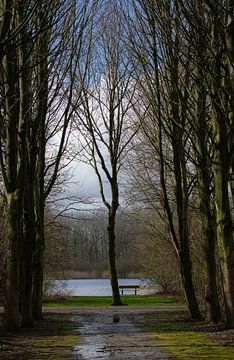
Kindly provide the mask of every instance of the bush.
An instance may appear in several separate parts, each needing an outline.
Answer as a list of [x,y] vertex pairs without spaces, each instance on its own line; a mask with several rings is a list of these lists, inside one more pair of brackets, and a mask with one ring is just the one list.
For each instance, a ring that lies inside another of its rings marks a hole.
[[68,289],[67,285],[68,287],[67,281],[63,280],[46,279],[44,280],[43,289],[43,296],[44,300],[52,299],[65,300],[70,296],[72,295],[72,291]]

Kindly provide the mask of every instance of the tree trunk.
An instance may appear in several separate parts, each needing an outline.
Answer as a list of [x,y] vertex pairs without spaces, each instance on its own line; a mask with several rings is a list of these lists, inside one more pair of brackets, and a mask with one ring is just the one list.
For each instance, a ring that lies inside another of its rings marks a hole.
[[38,49],[37,80],[38,95],[37,100],[37,113],[35,118],[38,128],[37,132],[38,138],[38,150],[36,167],[35,172],[35,186],[34,190],[35,212],[36,235],[33,260],[33,316],[35,320],[43,319],[42,309],[43,293],[44,261],[45,242],[44,233],[44,211],[45,203],[44,184],[45,164],[46,142],[46,118],[48,107],[48,57],[48,33],[44,30],[41,33],[41,29],[46,29],[49,25],[48,14],[43,14],[43,3],[38,3],[38,17],[37,22],[38,30],[40,34],[37,45]]
[[44,101],[47,100],[43,97],[40,101],[39,113],[40,119],[40,127],[39,136],[40,142],[36,173],[35,186],[34,190],[35,212],[36,236],[35,241],[35,245],[33,253],[33,316],[35,320],[43,319],[42,309],[43,291],[44,262],[45,241],[44,234],[44,209],[45,205],[44,190],[44,181],[45,159],[45,117],[44,115],[45,107],[43,107]]
[[181,267],[181,275],[182,283],[184,288],[185,296],[191,318],[195,320],[200,320],[201,316],[194,288],[192,274],[192,267],[189,242],[190,241],[188,231],[188,197],[187,174],[185,159],[183,140],[182,134],[183,128],[183,124],[179,128],[177,124],[180,124],[179,120],[178,111],[174,108],[178,107],[179,100],[177,99],[173,105],[174,109],[173,110],[174,118],[176,122],[173,125],[172,141],[174,170],[175,174],[175,195],[178,220],[179,240],[179,249],[178,253]]
[[6,266],[7,266],[6,275],[7,273],[6,284],[6,297],[4,305],[4,318],[5,326],[8,331],[15,330],[19,327],[20,314],[19,309],[20,279],[20,259],[19,259],[21,251],[21,228],[20,224],[21,220],[21,211],[19,193],[19,189],[13,193],[7,194],[7,207],[8,241],[8,248]]
[[21,327],[32,327],[33,323],[32,304],[32,288],[33,252],[33,248],[35,241],[35,221],[34,212],[33,189],[33,184],[26,184],[24,202],[23,227],[23,252],[21,269]]
[[[214,153],[212,167],[214,174],[215,191],[216,225],[218,247],[223,284],[225,309],[226,325],[229,328],[234,328],[234,247],[232,222],[229,192],[229,187],[231,160],[233,150],[229,141],[233,127],[233,91],[232,87],[233,73],[229,67],[229,75],[223,72],[223,47],[219,44],[222,39],[220,32],[220,24],[214,15],[211,30],[211,44],[214,58],[211,65],[214,69],[214,75],[209,77],[209,85],[211,94],[212,106],[212,116]],[[225,60],[229,59],[233,59],[233,31],[227,33],[227,48],[228,52]],[[230,18],[230,29],[233,29],[233,18]],[[229,2],[229,10],[233,9],[232,2]],[[230,86],[226,88],[226,80],[229,80]],[[228,101],[227,100],[226,92],[229,94]],[[229,109],[225,109],[228,105]]]
[[[188,222],[187,208],[186,201],[182,198],[185,196],[181,194],[181,198],[177,196],[177,206],[180,210],[178,215],[179,217],[178,222],[179,220],[179,233],[180,245],[179,256],[181,268],[181,275],[182,283],[184,288],[185,296],[191,318],[195,320],[200,320],[201,316],[197,300],[193,283],[192,272],[192,267],[190,251],[188,231],[188,226],[187,222]],[[178,177],[176,181],[179,181]],[[181,186],[178,183],[177,186]]]
[[[168,29],[165,29],[165,33],[168,50],[168,79],[170,84],[168,88],[169,102],[169,108],[171,120],[171,139],[173,154],[173,160],[175,189],[176,212],[178,223],[178,240],[177,253],[180,261],[182,282],[189,311],[191,318],[195,320],[200,320],[201,316],[194,288],[192,274],[192,267],[190,251],[190,242],[188,226],[188,205],[189,191],[187,178],[188,174],[186,166],[186,155],[185,157],[186,145],[184,135],[184,129],[186,125],[186,110],[188,106],[188,99],[186,87],[184,89],[184,95],[181,94],[179,58],[180,48],[180,39],[179,30],[176,24],[172,24],[171,19],[171,13],[170,4],[165,4],[165,13],[168,17]],[[176,2],[176,16],[178,16],[179,10],[178,2]],[[187,71],[184,80],[190,79]],[[172,26],[174,26],[174,36],[172,33]]]
[[207,278],[208,288],[206,296],[207,314],[207,320],[210,322],[217,323],[222,320],[221,311],[219,303],[218,295],[217,280],[217,275],[216,266],[217,268],[216,259],[216,250],[215,252],[216,246],[216,238],[214,229],[210,230],[209,229],[208,225],[204,225],[205,233],[205,252],[207,271]]
[[217,237],[223,284],[225,307],[226,325],[229,329],[234,327],[234,244],[232,230],[232,222],[230,208],[228,188],[229,173],[227,143],[227,135],[225,125],[221,120],[215,127],[215,131],[216,135],[215,140],[215,157],[213,165],[215,182],[215,200],[216,210],[217,232]]
[[226,191],[226,197],[222,192],[222,190],[218,188],[223,186],[219,183],[223,182],[221,177],[221,175],[216,174],[215,185],[216,183],[216,196],[215,203],[216,201],[217,223],[217,237],[219,249],[219,254],[222,273],[223,286],[224,290],[225,309],[226,319],[226,325],[229,329],[234,327],[234,246],[232,232],[232,224],[230,211],[228,201],[228,191]]
[[19,123],[19,113],[21,113],[19,103],[16,99],[20,98],[19,92],[18,65],[17,50],[15,46],[8,44],[7,53],[4,57],[2,63],[2,71],[1,75],[3,76],[2,83],[4,92],[2,96],[3,105],[2,110],[3,122],[5,122],[5,131],[4,136],[1,132],[1,142],[4,137],[5,146],[5,165],[1,167],[5,190],[7,197],[7,206],[8,246],[6,264],[6,298],[4,306],[4,315],[5,325],[8,330],[18,329],[20,316],[19,310],[20,284],[20,260],[22,235],[21,230],[22,208],[22,189],[20,186],[22,179],[19,174],[22,170],[19,153],[19,131],[18,127]]
[[[227,58],[229,77],[230,95],[231,109],[229,117],[230,121],[230,144],[229,144],[231,155],[231,172],[230,179],[231,183],[232,201],[232,207],[234,207],[234,149],[234,116],[233,112],[234,106],[234,65],[233,67],[234,61],[234,6],[232,0],[227,0],[227,8],[226,31],[226,42],[228,54]],[[231,220],[234,221],[234,219]]]
[[108,227],[109,247],[108,251],[109,257],[110,278],[112,293],[112,305],[122,305],[121,299],[120,297],[118,280],[116,268],[115,253],[115,222],[116,214],[119,204],[118,197],[118,193],[117,174],[115,170],[115,166],[114,165],[112,166],[113,170],[112,185],[112,203],[110,209],[109,207],[108,220]]
[[[202,217],[202,222],[203,236],[205,256],[207,276],[207,283],[208,287],[206,296],[207,312],[207,320],[211,322],[218,323],[221,319],[221,311],[218,298],[217,280],[217,276],[216,251],[216,244],[215,223],[214,214],[212,214],[211,206],[209,173],[208,162],[205,158],[206,155],[204,153],[200,155],[204,158],[199,162],[199,166],[197,169],[198,182],[200,198],[200,209]],[[203,146],[206,144],[201,132],[198,133],[201,143],[200,145]],[[204,127],[204,123],[202,126]]]
[[189,314],[193,320],[201,320],[201,316],[197,301],[193,284],[192,273],[192,268],[191,264],[189,247],[185,244],[184,244],[183,248],[184,249],[179,252],[180,261],[181,267],[180,265],[181,277],[183,286],[187,305],[188,305]]
[[[19,85],[20,103],[19,110],[19,152],[21,160],[21,176],[22,186],[24,190],[22,200],[23,211],[22,216],[22,248],[20,269],[21,289],[20,307],[21,317],[21,327],[32,327],[33,323],[32,312],[32,252],[34,237],[34,219],[33,196],[33,180],[31,176],[32,169],[31,166],[29,153],[30,149],[30,141],[28,141],[28,134],[32,125],[31,110],[31,72],[28,51],[26,45],[26,43],[31,46],[32,40],[25,28],[21,30],[20,37],[22,44],[18,49],[19,65]],[[19,7],[19,23],[23,23],[25,13],[25,4],[23,1]],[[31,140],[35,143],[35,137]]]
[[175,178],[175,194],[178,220],[179,234],[177,235],[174,224],[173,215],[171,210],[166,186],[163,149],[162,146],[163,142],[162,133],[162,125],[160,121],[159,126],[159,143],[160,165],[160,182],[162,194],[162,198],[163,206],[167,219],[168,226],[173,245],[175,249],[180,265],[180,273],[183,287],[187,304],[191,318],[195,320],[201,319],[201,316],[197,301],[193,284],[192,273],[192,269],[189,245],[187,217],[187,197],[186,170],[184,160],[184,153],[181,148],[183,145],[182,138],[179,130],[175,124],[174,127],[174,132],[172,138],[173,154],[173,158]]
[[33,316],[35,320],[39,320],[43,319],[42,307],[43,295],[43,286],[44,264],[44,253],[45,249],[44,228],[44,204],[41,200],[36,199],[37,204],[36,205],[37,210],[36,211],[36,242],[34,251],[33,264]]
[[[221,311],[218,298],[216,263],[216,246],[215,223],[214,215],[212,211],[211,188],[211,173],[209,148],[207,146],[210,142],[207,134],[209,133],[207,126],[208,123],[206,110],[207,98],[207,90],[204,83],[205,74],[201,63],[198,62],[196,72],[197,77],[196,82],[196,92],[195,115],[194,133],[195,141],[196,168],[198,184],[198,189],[200,197],[200,209],[202,221],[203,240],[204,244],[206,266],[207,282],[208,287],[206,296],[207,314],[207,321],[217,323],[221,320]],[[199,50],[202,49],[205,54],[204,42],[199,38]]]
[[118,281],[116,268],[115,253],[115,220],[116,210],[109,210],[108,225],[109,248],[108,251],[109,259],[110,279],[112,291],[112,305],[117,306],[122,304],[119,291]]

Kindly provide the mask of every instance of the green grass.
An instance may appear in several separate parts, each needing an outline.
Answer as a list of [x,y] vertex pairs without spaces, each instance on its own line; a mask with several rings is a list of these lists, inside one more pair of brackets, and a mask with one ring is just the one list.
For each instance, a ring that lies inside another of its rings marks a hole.
[[209,339],[208,335],[199,332],[189,331],[177,331],[175,332],[167,332],[156,334],[156,338],[159,339],[160,344],[171,352],[175,356],[179,359],[187,360],[194,359],[203,359],[228,360],[234,360],[234,351],[231,350],[223,346],[220,346],[216,341]]
[[[57,299],[45,300],[44,303],[45,306],[110,306],[112,302],[111,297],[106,296],[100,297],[102,296],[71,296],[73,297],[68,297],[64,299]],[[176,299],[171,296],[166,296],[160,295],[152,296],[144,295],[146,296],[138,295],[125,295],[121,297],[123,304],[126,304],[130,306],[170,306],[183,305],[184,303],[180,300]]]
[[[10,338],[3,338],[2,344],[0,339],[0,359],[6,359],[33,360],[70,360],[74,359],[72,352],[74,346],[78,345],[80,342],[80,336],[77,330],[77,323],[74,322],[69,314],[51,314],[46,316],[46,317],[43,321],[35,323],[35,326],[31,329],[21,329],[15,334],[11,334]],[[3,344],[5,340],[6,344]],[[7,344],[8,340],[10,344]]]
[[176,321],[171,318],[167,319],[162,319],[154,315],[154,321],[150,320],[150,316],[145,315],[149,322],[145,324],[145,326],[149,332],[153,334],[157,343],[179,360],[189,360],[193,359],[200,360],[234,360],[234,350],[221,345],[210,336],[208,332],[197,329],[193,323],[178,321]]
[[68,360],[72,359],[72,353],[71,351],[73,346],[79,343],[79,334],[61,334],[58,336],[43,336],[39,337],[30,343],[31,349],[38,352],[39,356],[36,355],[32,356],[31,360],[37,360],[41,359],[54,360],[66,359]]

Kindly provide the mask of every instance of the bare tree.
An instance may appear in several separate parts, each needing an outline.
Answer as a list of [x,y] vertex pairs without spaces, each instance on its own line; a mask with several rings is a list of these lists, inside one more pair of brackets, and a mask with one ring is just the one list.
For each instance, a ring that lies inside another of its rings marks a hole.
[[[26,137],[27,131],[30,127],[30,113],[29,94],[28,63],[33,51],[36,33],[32,32],[32,18],[36,16],[37,7],[37,3],[17,1],[15,2],[2,2],[1,7],[4,29],[1,35],[6,37],[0,40],[4,42],[1,66],[1,125],[0,152],[1,170],[7,201],[8,246],[5,312],[6,326],[11,329],[19,327],[19,310],[21,266],[21,262],[23,251],[22,223],[24,196],[24,185],[26,178],[26,156],[27,152],[26,143]],[[26,46],[26,41],[29,41],[29,47]],[[4,5],[8,5],[7,9]]]
[[[68,145],[69,127],[71,116],[71,101],[74,82],[67,79],[72,79],[78,63],[82,62],[85,57],[82,45],[84,32],[91,13],[90,6],[91,2],[81,3],[77,1],[63,2],[55,0],[48,1],[31,1],[1,2],[1,8],[4,28],[1,33],[1,39],[3,52],[0,72],[1,78],[1,119],[0,156],[1,170],[7,201],[8,247],[8,255],[5,312],[6,325],[10,329],[18,327],[20,316],[23,327],[32,325],[33,318],[38,319],[42,317],[42,296],[43,274],[44,244],[44,209],[45,201],[54,185],[61,170],[61,160]],[[48,149],[53,141],[58,144],[53,154]],[[78,34],[74,41],[74,33]]]
[[180,36],[178,24],[180,20],[177,1],[172,1],[167,3],[150,1],[132,1],[135,16],[132,20],[129,32],[131,50],[135,59],[135,68],[136,74],[139,78],[139,106],[134,108],[141,122],[143,132],[154,152],[155,160],[158,164],[158,176],[152,182],[156,180],[160,189],[160,194],[156,205],[164,210],[164,220],[167,225],[180,265],[180,273],[186,299],[191,317],[197,320],[201,317],[196,297],[192,276],[192,266],[190,253],[189,220],[188,206],[193,180],[189,166],[189,160],[190,142],[188,141],[189,125],[187,118],[188,92],[186,88],[190,72],[182,66],[183,55],[182,48],[183,44]]
[[[60,13],[54,28],[47,43],[45,43],[45,37],[41,37],[41,50],[38,54],[47,54],[47,58],[44,57],[43,65],[39,70],[38,83],[39,91],[38,104],[41,109],[38,113],[38,124],[39,126],[37,135],[38,143],[37,151],[35,193],[34,193],[36,217],[36,246],[34,254],[34,269],[33,292],[34,316],[37,320],[42,318],[43,276],[43,263],[45,247],[44,230],[44,217],[45,203],[63,170],[74,159],[75,155],[70,149],[69,140],[71,132],[71,122],[75,104],[79,101],[83,82],[82,78],[87,70],[87,55],[89,46],[84,40],[86,36],[96,3],[97,2],[91,0],[86,2],[80,1],[72,1],[65,4]],[[75,79],[78,67],[81,70],[79,74],[79,80]],[[76,100],[73,101],[73,93],[76,85]],[[63,12],[64,16],[60,17]],[[66,161],[62,161],[65,157]]]
[[[223,282],[224,286],[225,313],[226,323],[227,327],[233,327],[234,321],[233,311],[234,287],[234,274],[233,270],[234,258],[234,247],[232,230],[231,203],[229,195],[229,180],[232,189],[233,177],[232,171],[233,151],[233,51],[233,7],[232,2],[226,1],[214,1],[212,0],[207,2],[198,0],[193,3],[185,2],[180,2],[182,11],[188,22],[191,29],[191,34],[190,38],[191,48],[196,54],[194,61],[196,67],[203,67],[203,82],[199,78],[201,88],[202,82],[206,89],[208,98],[207,103],[211,104],[209,116],[212,124],[210,134],[212,141],[212,151],[211,166],[214,179],[214,197],[216,221],[216,235]],[[197,136],[201,137],[202,133]]]
[[116,214],[119,206],[119,173],[125,153],[130,142],[136,131],[137,130],[131,129],[131,113],[132,101],[134,94],[134,82],[131,76],[131,66],[129,61],[128,54],[125,48],[122,27],[122,18],[118,3],[111,1],[105,9],[105,17],[100,21],[100,25],[96,27],[93,37],[96,45],[93,49],[92,59],[90,65],[89,80],[83,92],[83,102],[77,113],[79,121],[78,129],[83,133],[83,141],[86,157],[94,169],[99,181],[101,198],[108,211],[109,258],[110,278],[112,289],[112,305],[121,305],[121,301],[119,292],[115,259],[115,244],[116,240],[115,227]]

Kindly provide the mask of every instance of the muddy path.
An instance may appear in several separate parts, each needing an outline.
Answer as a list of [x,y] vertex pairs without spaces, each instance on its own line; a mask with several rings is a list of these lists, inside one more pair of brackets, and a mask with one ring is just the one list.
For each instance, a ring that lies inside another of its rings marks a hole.
[[[150,333],[145,325],[145,318],[144,313],[140,314],[135,311],[119,311],[112,311],[90,312],[77,315],[73,315],[72,320],[76,323],[80,324],[79,328],[79,332],[81,336],[81,340],[79,344],[73,348],[73,358],[81,360],[103,359],[108,360],[126,360],[131,359],[140,360],[144,359],[151,360],[155,360],[159,359],[164,360],[174,359],[163,349],[158,345],[154,336]],[[119,318],[119,322],[113,322],[113,317],[116,317],[117,314]]]
[[[91,360],[99,359],[110,360],[128,360],[132,359],[139,360],[170,360],[175,359],[161,347],[160,347],[155,336],[151,332],[149,324],[153,325],[162,316],[168,316],[183,313],[185,308],[173,307],[142,308],[122,306],[124,307],[109,307],[95,308],[91,307],[77,308],[44,308],[45,319],[32,329],[21,329],[17,334],[9,334],[5,336],[0,336],[0,360],[11,360],[15,359],[22,360]],[[113,322],[113,317],[118,316],[118,322]]]

